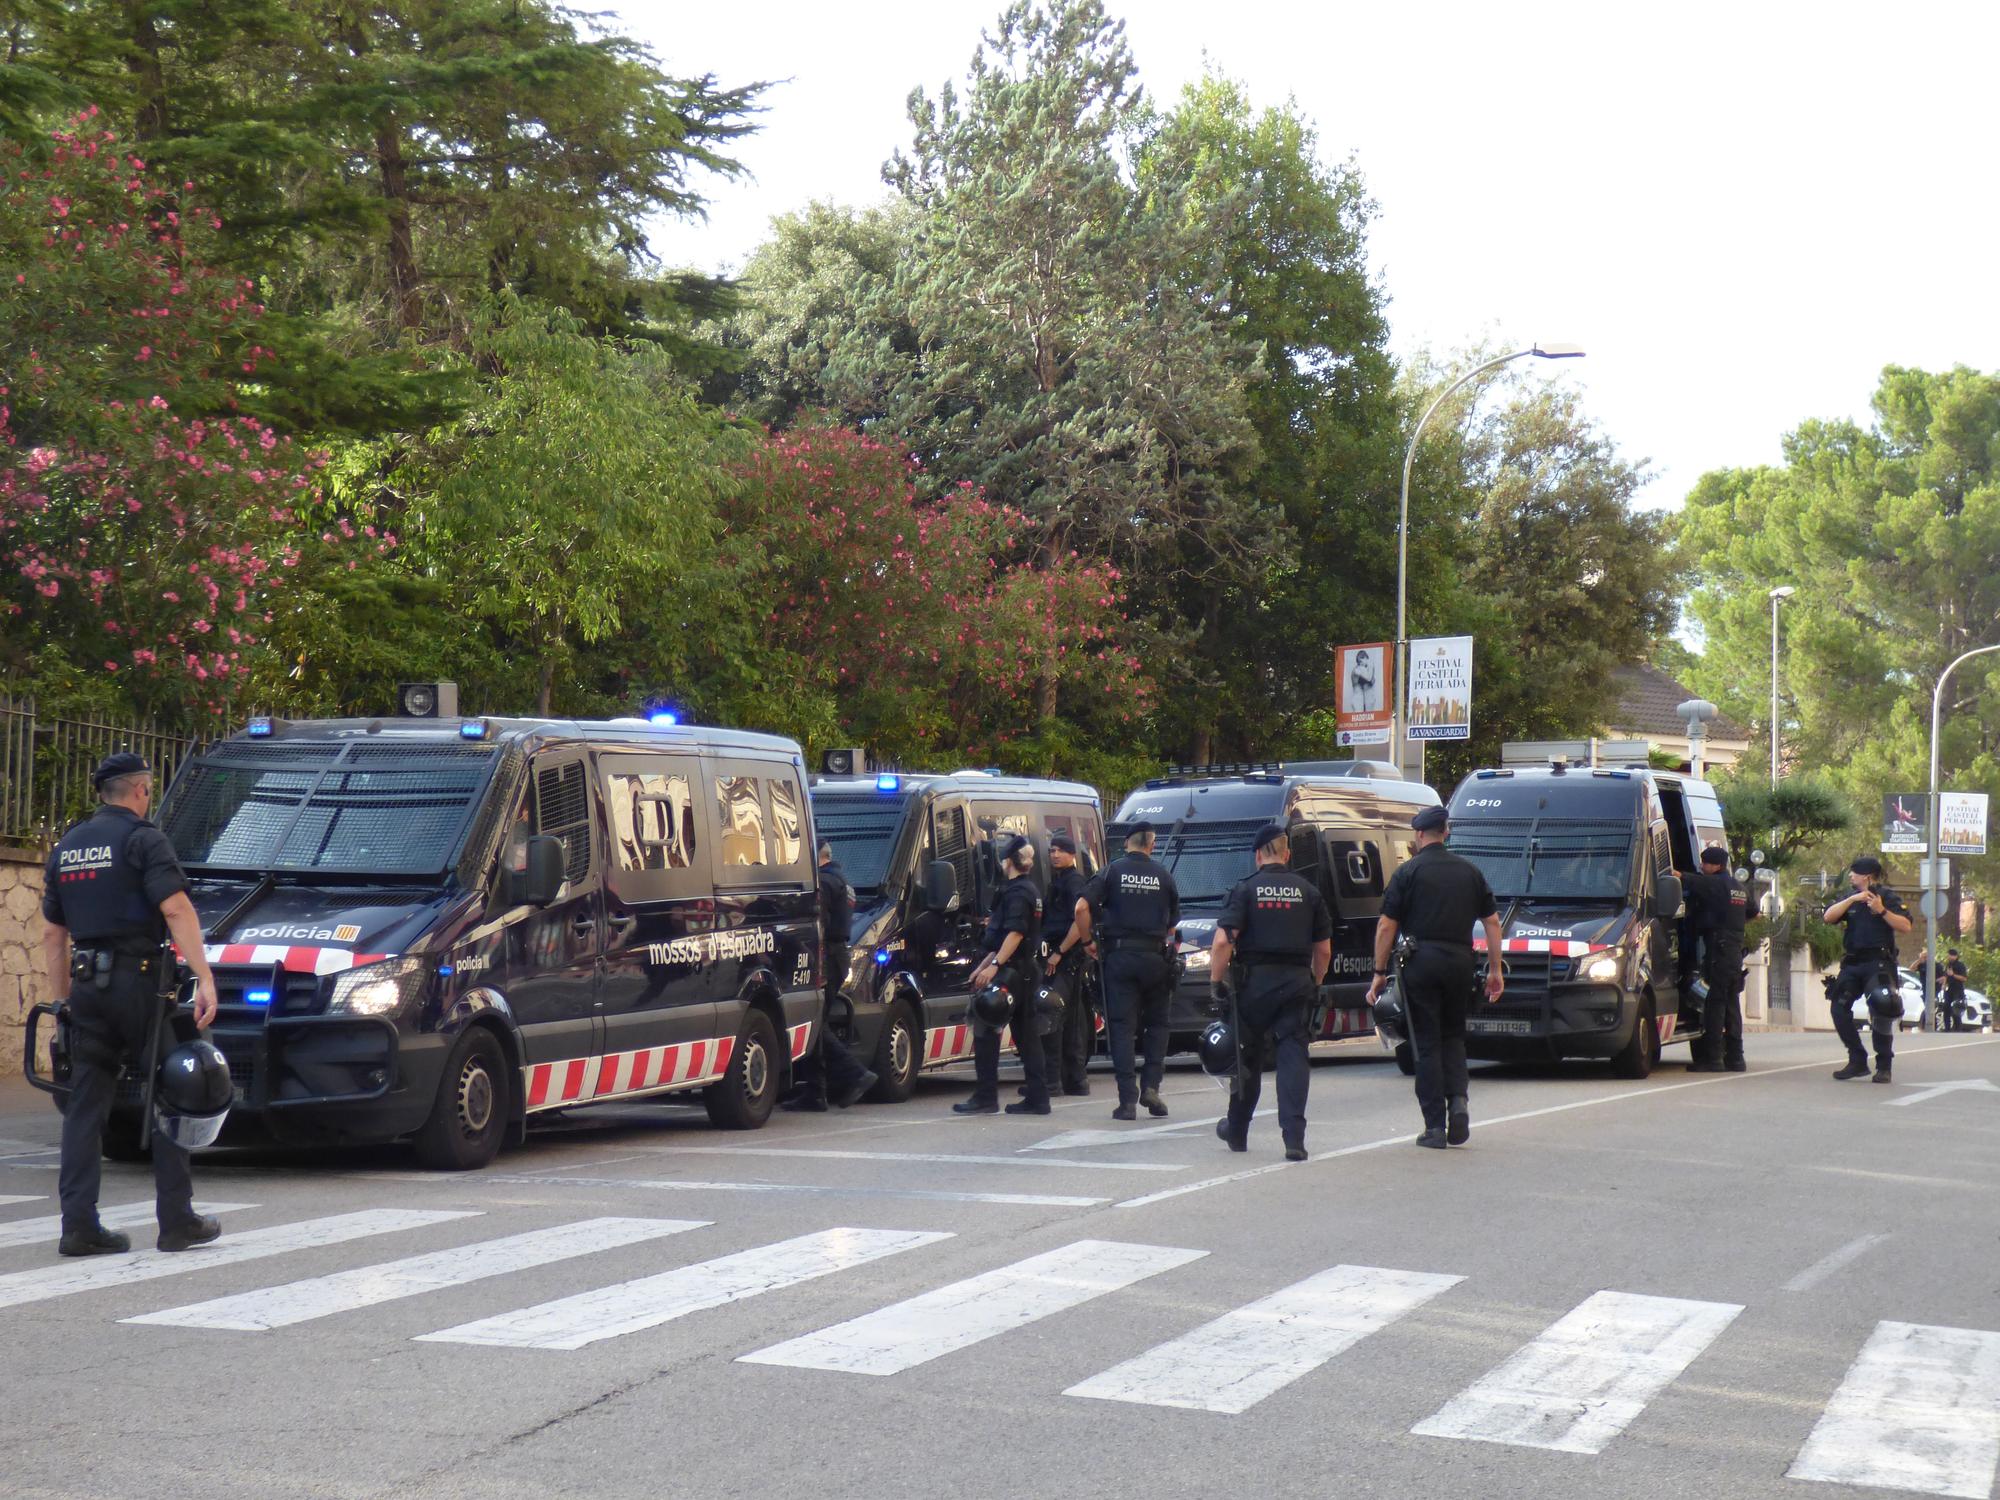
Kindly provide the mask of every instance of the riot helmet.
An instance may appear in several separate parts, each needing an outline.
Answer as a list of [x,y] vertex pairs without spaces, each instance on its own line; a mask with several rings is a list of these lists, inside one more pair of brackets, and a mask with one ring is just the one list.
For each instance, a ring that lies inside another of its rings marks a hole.
[[990,983],[972,995],[969,1003],[970,1015],[975,1024],[996,1029],[1005,1026],[1011,1018],[1012,998],[1008,990],[998,983]]
[[1202,1068],[1208,1075],[1219,1077],[1233,1072],[1236,1066],[1238,1045],[1234,1028],[1227,1019],[1217,1019],[1210,1022],[1199,1035],[1197,1050]]
[[1035,997],[1036,1031],[1043,1036],[1050,1036],[1056,1033],[1063,1017],[1065,1002],[1061,993],[1045,985],[1038,988]]
[[233,1101],[234,1091],[226,1058],[211,1042],[197,1039],[176,1047],[161,1060],[155,1080],[153,1098],[154,1130],[186,1151],[212,1145],[218,1137]]

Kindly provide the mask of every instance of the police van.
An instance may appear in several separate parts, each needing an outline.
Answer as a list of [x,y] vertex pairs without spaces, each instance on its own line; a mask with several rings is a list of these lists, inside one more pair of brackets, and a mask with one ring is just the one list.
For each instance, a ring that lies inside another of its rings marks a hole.
[[226,1056],[238,1096],[232,1114],[285,1141],[413,1141],[423,1162],[448,1169],[483,1166],[536,1115],[593,1103],[698,1095],[717,1126],[760,1127],[821,1018],[820,955],[811,814],[800,747],[785,738],[635,719],[573,721],[455,716],[448,683],[398,695],[427,716],[297,722],[260,719],[189,760],[176,777],[157,815],[189,875],[221,1001],[209,1036]]
[[985,925],[1004,875],[996,852],[999,841],[1014,833],[1027,836],[1036,847],[1035,881],[1047,893],[1049,836],[1066,832],[1076,844],[1078,867],[1086,879],[1105,863],[1105,834],[1098,794],[1083,784],[966,770],[947,774],[875,773],[816,777],[809,792],[819,840],[831,845],[856,898],[850,941],[852,958],[835,1023],[880,1079],[869,1097],[890,1103],[908,1098],[920,1072],[961,1062],[972,1054],[969,978],[982,956]]
[[1676,871],[1693,871],[1701,847],[1726,844],[1721,803],[1707,781],[1647,766],[1644,741],[1583,742],[1507,746],[1501,767],[1470,773],[1451,797],[1449,846],[1482,868],[1498,902],[1503,929],[1505,990],[1499,1003],[1473,1005],[1468,1017],[1468,1057],[1492,1060],[1607,1058],[1621,1077],[1644,1078],[1659,1061],[1663,1046],[1700,1037],[1701,1015],[1692,986],[1694,944]]
[[1183,909],[1177,937],[1182,971],[1169,1012],[1171,1050],[1192,1050],[1206,1021],[1211,979],[1209,957],[1217,917],[1229,891],[1256,867],[1250,841],[1258,830],[1274,821],[1291,827],[1292,870],[1320,890],[1334,922],[1333,957],[1320,996],[1324,1019],[1315,1041],[1374,1035],[1373,1017],[1363,998],[1372,976],[1375,926],[1385,883],[1414,849],[1410,820],[1417,810],[1440,802],[1430,786],[1403,780],[1395,766],[1381,761],[1346,760],[1175,768],[1128,794],[1108,832],[1121,850],[1126,831],[1141,820],[1156,825],[1155,858],[1172,870]]

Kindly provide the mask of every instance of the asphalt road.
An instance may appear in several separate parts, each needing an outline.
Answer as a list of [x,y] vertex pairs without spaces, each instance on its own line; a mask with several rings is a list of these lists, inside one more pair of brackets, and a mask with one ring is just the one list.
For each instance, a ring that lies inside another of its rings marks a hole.
[[[1112,1122],[1109,1080],[1048,1118],[953,1118],[962,1081],[928,1080],[909,1104],[776,1120],[761,1133],[721,1134],[684,1106],[577,1113],[479,1175],[425,1174],[398,1151],[208,1154],[197,1162],[198,1196],[231,1207],[217,1247],[171,1258],[145,1247],[127,1259],[64,1263],[36,1219],[54,1213],[55,1118],[39,1095],[0,1084],[0,1379],[10,1422],[0,1493],[33,1496],[369,1497],[728,1496],[1521,1496],[1991,1494],[2000,1436],[2000,1050],[1992,1037],[1905,1038],[1895,1086],[1831,1082],[1839,1045],[1826,1035],[1753,1035],[1748,1075],[1687,1075],[1676,1054],[1646,1083],[1618,1083],[1596,1068],[1477,1070],[1469,1148],[1421,1152],[1410,1086],[1379,1053],[1355,1048],[1314,1068],[1309,1163],[1284,1165],[1273,1119],[1258,1120],[1248,1155],[1230,1155],[1210,1133],[1222,1095],[1192,1067],[1170,1073],[1168,1121]],[[103,1204],[148,1211],[149,1177],[109,1167]]]

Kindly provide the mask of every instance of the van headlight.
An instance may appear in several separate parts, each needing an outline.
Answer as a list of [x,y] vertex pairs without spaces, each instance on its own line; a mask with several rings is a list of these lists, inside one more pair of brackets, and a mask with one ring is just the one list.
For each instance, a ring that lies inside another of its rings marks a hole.
[[1622,960],[1616,950],[1595,956],[1584,965],[1583,977],[1591,982],[1608,983],[1618,981],[1622,970]]
[[1185,946],[1180,950],[1184,967],[1188,970],[1206,970],[1210,967],[1211,955],[1209,948],[1201,947]]
[[404,957],[351,969],[336,978],[328,1007],[330,1013],[375,1017],[392,1016],[421,996],[429,978],[429,965],[420,957]]

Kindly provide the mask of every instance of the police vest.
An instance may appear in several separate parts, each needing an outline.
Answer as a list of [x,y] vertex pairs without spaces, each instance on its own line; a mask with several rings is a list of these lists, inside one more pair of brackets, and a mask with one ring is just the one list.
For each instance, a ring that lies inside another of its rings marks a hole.
[[1031,875],[1011,878],[997,896],[984,936],[984,951],[997,954],[1009,932],[1022,933],[1022,940],[1011,963],[1024,963],[1031,955],[1030,943],[1036,938],[1041,919],[1042,902]]
[[1246,964],[1300,964],[1308,962],[1315,939],[1317,893],[1293,873],[1266,870],[1245,879],[1231,895],[1229,907],[1221,921],[1226,923],[1240,914],[1241,925],[1235,944]]
[[[1845,930],[1844,947],[1846,956],[1866,958],[1883,955],[1893,958],[1896,952],[1895,933],[1883,916],[1879,916],[1862,901],[1848,909],[1842,918]],[[1874,892],[1882,901],[1886,912],[1907,916],[1907,912],[1899,898],[1886,888],[1877,887]]]
[[118,943],[137,954],[159,946],[165,936],[165,922],[146,896],[141,874],[132,861],[130,843],[142,830],[156,832],[153,824],[126,810],[107,807],[70,829],[50,856],[47,874],[52,905],[61,907],[62,921],[75,943],[85,946]]
[[1146,938],[1164,940],[1173,931],[1175,906],[1173,877],[1165,867],[1144,855],[1128,854],[1108,865],[1102,874],[1101,923],[1106,938]]

